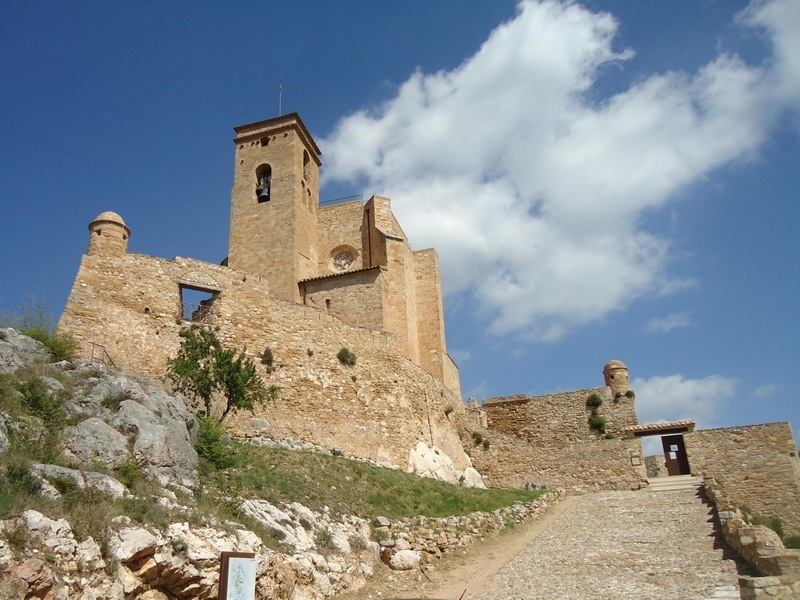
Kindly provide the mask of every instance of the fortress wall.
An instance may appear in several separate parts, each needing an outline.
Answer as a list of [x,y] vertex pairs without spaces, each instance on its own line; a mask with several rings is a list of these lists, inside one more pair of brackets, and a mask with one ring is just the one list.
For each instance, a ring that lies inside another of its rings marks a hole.
[[[354,272],[350,274],[344,274],[331,278],[305,282],[302,286],[305,290],[305,302],[307,306],[326,311],[339,319],[344,323],[378,331],[382,330],[384,320],[383,277],[380,268],[368,271]],[[329,310],[327,301],[331,302]]]
[[[549,488],[562,487],[572,493],[583,493],[602,490],[623,490],[638,489],[647,481],[640,440],[636,439],[612,439],[598,438],[562,446],[542,447],[489,428],[479,426],[478,410],[469,410],[465,416],[459,418],[459,425],[465,436],[464,446],[469,450],[473,464],[483,476],[486,486],[523,489],[526,482],[544,484]],[[484,439],[489,441],[489,448],[472,444],[472,432],[479,432]],[[632,465],[632,456],[641,464]]]
[[536,446],[557,447],[573,444],[594,442],[600,434],[589,427],[588,421],[591,411],[586,405],[586,400],[594,392],[604,401],[598,411],[607,421],[606,430],[615,437],[621,437],[623,428],[637,425],[634,400],[623,396],[615,400],[609,387],[600,387],[535,397],[522,395],[493,398],[484,401],[483,408],[487,416],[489,428],[521,439]]
[[[179,350],[179,331],[189,323],[179,320],[179,277],[210,285],[214,282],[222,289],[213,304],[219,339],[228,347],[244,348],[255,359],[266,384],[281,387],[280,397],[273,405],[234,415],[225,423],[239,435],[259,434],[278,438],[289,436],[329,447],[342,448],[346,453],[407,466],[408,451],[420,440],[441,447],[461,470],[467,465],[456,430],[444,413],[451,406],[457,415],[465,410],[460,398],[440,381],[397,353],[394,335],[346,325],[323,311],[269,298],[265,278],[208,263],[177,257],[174,261],[128,253],[119,259],[85,255],[58,328],[75,334],[83,356],[89,357],[91,341],[103,343],[119,368],[158,377],[163,375],[167,359]],[[268,375],[256,358],[269,346],[275,355],[275,371]],[[345,345],[357,355],[358,361],[354,367],[341,365],[335,355]]]
[[370,266],[368,257],[365,257],[365,245],[362,239],[363,206],[359,200],[328,206],[320,207],[317,212],[317,216],[319,244],[319,264],[318,275],[320,276],[335,272],[330,269],[331,254],[337,248],[344,245],[349,246],[356,251],[355,261],[350,269],[355,270]]
[[696,431],[683,434],[692,474],[712,477],[724,491],[729,502],[736,506],[746,505],[756,514],[767,517],[778,517],[782,519],[787,532],[800,535],[800,461],[790,423],[779,422],[766,424]]

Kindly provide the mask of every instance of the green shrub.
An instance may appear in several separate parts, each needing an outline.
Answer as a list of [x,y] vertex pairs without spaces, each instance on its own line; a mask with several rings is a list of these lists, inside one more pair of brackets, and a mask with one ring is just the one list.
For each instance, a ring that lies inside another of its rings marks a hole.
[[48,341],[43,342],[53,362],[66,361],[74,360],[78,354],[78,344],[71,333],[56,332],[51,335]]
[[20,384],[19,389],[22,395],[23,403],[29,413],[40,418],[49,426],[58,426],[62,425],[66,417],[62,407],[62,403],[56,394],[52,393],[45,383],[39,377],[33,377]]
[[472,432],[472,438],[476,446],[482,444],[484,440],[483,435],[479,432]]
[[800,535],[792,535],[787,537],[783,540],[784,544],[787,549],[800,549]]
[[261,364],[265,366],[267,373],[273,373],[274,356],[272,351],[268,346],[262,353],[260,358]]
[[635,392],[631,390],[629,390],[625,392],[625,394],[626,398],[633,399],[635,398]]
[[356,364],[357,358],[355,354],[347,348],[343,346],[337,354],[337,358],[342,364],[352,366]]
[[603,400],[595,393],[593,393],[587,397],[586,404],[587,408],[597,408],[603,404]]
[[606,419],[602,416],[597,413],[596,409],[593,409],[592,414],[589,418],[588,421],[590,428],[597,431],[602,434],[606,434]]
[[199,428],[198,434],[194,444],[194,447],[199,456],[206,460],[216,469],[225,469],[235,464],[235,453],[231,445],[222,437],[226,434],[221,424],[212,419],[202,418],[198,418]]
[[124,484],[128,489],[132,488],[137,481],[141,479],[143,475],[135,459],[131,457],[128,457],[114,468],[114,473],[117,480]]
[[130,391],[126,391],[115,394],[107,394],[101,402],[101,406],[115,412],[119,410],[122,401],[131,399],[131,395]]
[[266,400],[274,403],[280,398],[280,394],[281,388],[275,384],[269,386],[266,390]]
[[32,474],[29,469],[28,465],[21,463],[12,463],[6,466],[6,478],[10,487],[19,493],[31,496],[37,495],[40,491],[42,486],[41,480]]
[[483,448],[487,450],[490,448],[490,442],[488,439],[484,439],[482,443]]
[[308,357],[313,357],[314,353],[315,352],[311,349],[307,349],[307,353]]
[[54,476],[47,479],[60,494],[65,495],[74,492],[79,489],[77,483],[74,478],[67,476]]

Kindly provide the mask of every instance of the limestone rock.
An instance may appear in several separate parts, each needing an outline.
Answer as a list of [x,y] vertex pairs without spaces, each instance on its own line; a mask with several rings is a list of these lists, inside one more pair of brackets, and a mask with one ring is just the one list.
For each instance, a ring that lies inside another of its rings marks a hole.
[[155,553],[156,549],[160,544],[158,538],[143,528],[124,528],[119,531],[114,533],[109,539],[108,546],[110,554],[122,564],[130,563]]
[[[119,499],[128,495],[128,490],[122,483],[110,476],[96,472],[84,471],[80,471],[54,465],[33,464],[30,470],[35,474],[46,479],[59,477],[72,479],[80,490],[91,489],[113,497],[115,499]],[[52,490],[47,490],[50,494],[52,497]]]
[[139,432],[134,445],[134,454],[139,464],[163,485],[170,484],[192,489],[198,485],[199,479],[197,472],[198,462],[198,455],[185,435],[177,429],[163,425],[147,423],[143,425]]
[[0,453],[5,452],[8,448],[8,430],[6,422],[7,416],[4,412],[0,412]]
[[130,456],[127,438],[97,417],[91,417],[72,427],[66,428],[64,432],[66,440],[64,453],[67,457],[88,465],[96,460],[112,467],[119,464]]
[[409,453],[408,463],[410,471],[422,477],[427,477],[456,484],[459,480],[459,474],[454,465],[452,460],[441,450],[435,447],[431,447],[419,440],[414,448]]
[[485,489],[486,487],[481,475],[477,470],[470,466],[466,468],[463,474],[463,485],[466,487],[473,487]]
[[315,543],[299,522],[298,518],[293,519],[290,515],[264,500],[246,500],[243,504],[241,510],[246,514],[257,520],[266,528],[271,531],[285,543],[291,545],[298,551],[306,551],[315,547]]
[[36,362],[46,361],[48,357],[47,351],[42,343],[19,333],[19,332],[11,327],[6,329],[0,329],[0,373],[12,373],[24,365]]
[[421,558],[420,552],[412,550],[400,550],[392,555],[389,561],[389,566],[394,570],[410,570],[414,569],[419,565]]
[[373,520],[373,525],[376,527],[389,527],[391,523],[389,519],[385,517],[381,516],[376,516]]

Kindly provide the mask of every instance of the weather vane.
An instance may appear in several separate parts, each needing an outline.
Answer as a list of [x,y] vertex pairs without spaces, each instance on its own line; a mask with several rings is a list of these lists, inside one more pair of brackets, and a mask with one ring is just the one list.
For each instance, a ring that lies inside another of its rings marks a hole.
[[282,84],[279,84],[279,107],[278,116],[282,116]]

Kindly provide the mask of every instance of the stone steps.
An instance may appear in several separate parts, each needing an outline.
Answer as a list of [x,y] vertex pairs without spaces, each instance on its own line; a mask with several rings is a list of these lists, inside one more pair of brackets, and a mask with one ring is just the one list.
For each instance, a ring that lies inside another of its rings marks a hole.
[[683,475],[678,476],[655,478],[648,479],[649,486],[645,489],[652,492],[686,490],[697,489],[703,485],[703,478],[691,475]]

